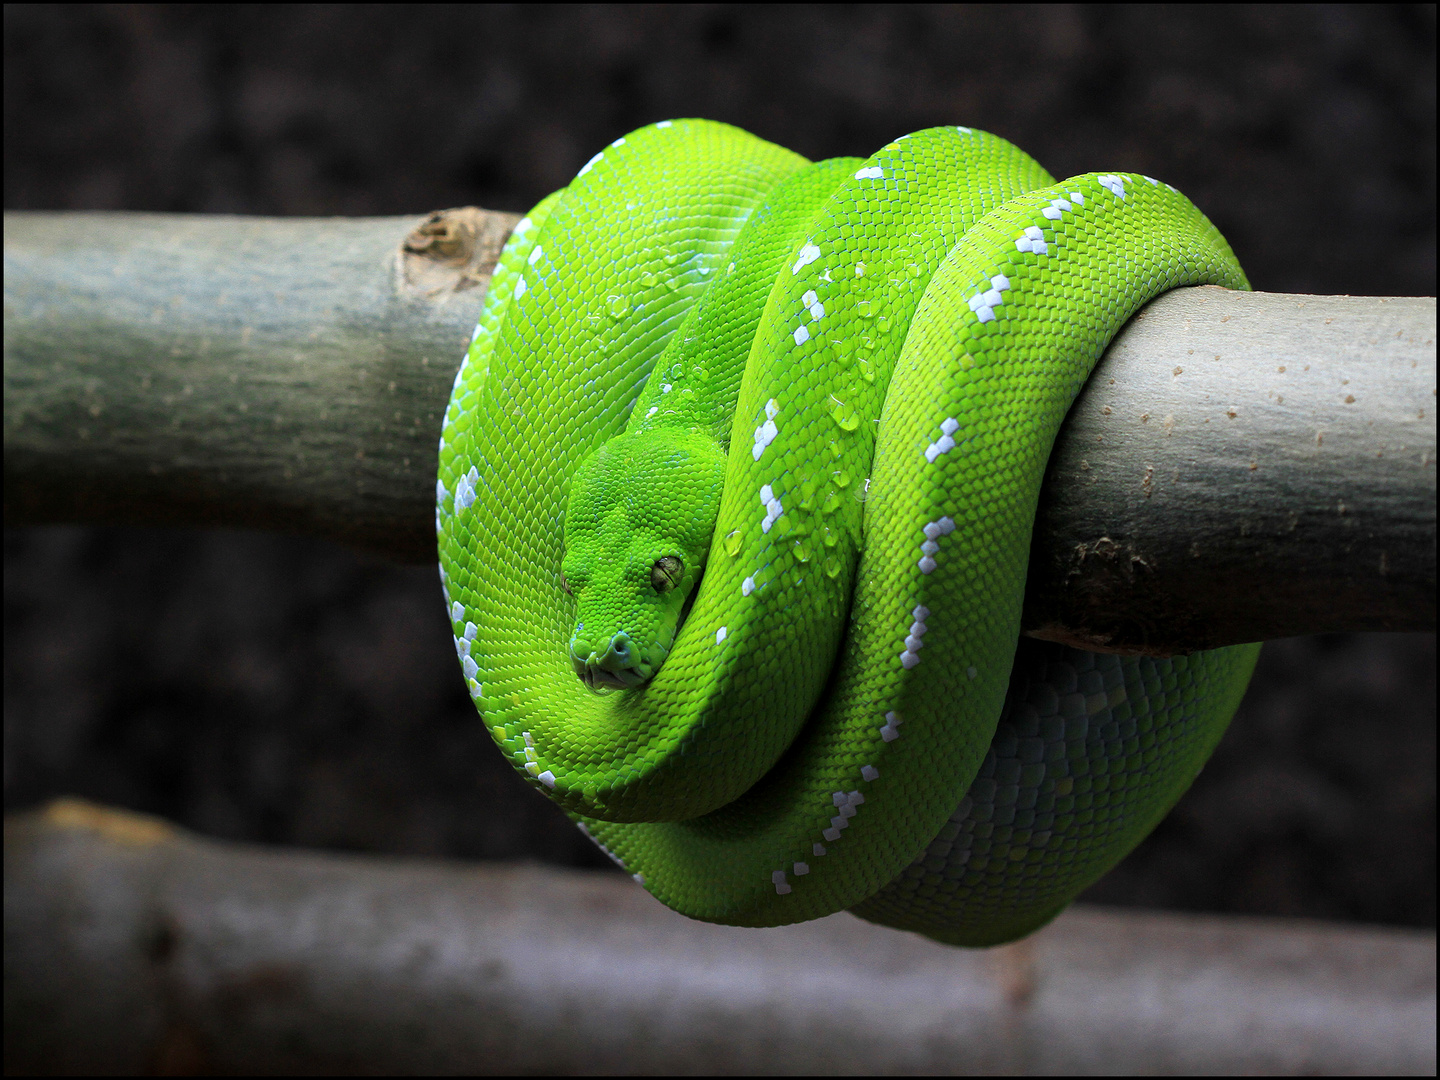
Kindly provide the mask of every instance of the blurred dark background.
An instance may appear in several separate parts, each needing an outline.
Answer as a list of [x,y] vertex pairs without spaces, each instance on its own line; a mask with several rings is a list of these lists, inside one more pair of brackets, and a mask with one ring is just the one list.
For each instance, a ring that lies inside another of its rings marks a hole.
[[[1017,142],[1058,176],[1100,168],[1147,172],[1181,188],[1226,232],[1257,290],[1430,296],[1435,294],[1435,6],[980,8],[847,7],[5,6],[5,207],[296,215],[402,214],[467,204],[522,211],[565,182],[596,149],[641,123],[686,114],[730,121],[812,157],[869,153],[901,133],[942,122],[980,126]],[[5,530],[5,804],[8,811],[67,792],[163,815],[209,835],[280,844],[603,867],[610,864],[500,760],[461,687],[434,569],[395,567],[316,542],[256,533],[52,528]],[[1100,902],[1434,926],[1435,643],[1431,635],[1329,635],[1267,644],[1253,688],[1210,766],[1162,827],[1088,896]]]

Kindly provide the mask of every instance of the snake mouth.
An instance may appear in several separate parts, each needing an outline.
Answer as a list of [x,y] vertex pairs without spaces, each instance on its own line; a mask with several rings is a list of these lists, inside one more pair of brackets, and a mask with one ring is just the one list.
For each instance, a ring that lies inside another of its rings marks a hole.
[[637,646],[628,633],[622,630],[617,632],[601,647],[587,639],[571,640],[570,655],[573,671],[592,692],[603,693],[618,689],[635,689],[648,683],[658,669],[663,653],[658,659],[653,654],[654,650],[644,650]]
[[602,694],[617,690],[630,689],[642,686],[649,681],[653,674],[648,665],[630,666],[604,666],[599,656],[594,654],[583,658],[572,653],[572,668],[583,683],[593,692]]
[[575,665],[577,674],[585,685],[591,690],[598,693],[605,693],[613,690],[634,688],[642,685],[648,681],[648,677],[634,670],[609,671],[599,667],[580,662]]

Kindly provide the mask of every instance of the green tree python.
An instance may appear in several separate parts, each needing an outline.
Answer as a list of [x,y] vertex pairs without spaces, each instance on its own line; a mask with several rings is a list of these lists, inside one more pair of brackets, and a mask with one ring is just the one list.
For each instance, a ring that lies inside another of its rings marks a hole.
[[1062,418],[1114,334],[1144,302],[1179,285],[1250,287],[1228,244],[1205,216],[1171,186],[1139,174],[1089,173],[1059,183],[1008,141],[969,127],[935,127],[900,138],[871,156],[814,162],[721,122],[675,119],[618,138],[518,224],[500,259],[446,413],[440,446],[436,520],[443,587],[465,685],[503,754],[660,901],[693,918],[749,927],[787,924],[841,911],[962,946],[1006,942],[1040,927],[1141,841],[1189,786],[1227,726],[1249,680],[1259,646],[1240,646],[1164,659],[1096,654],[1019,637],[1031,529],[1045,465]]

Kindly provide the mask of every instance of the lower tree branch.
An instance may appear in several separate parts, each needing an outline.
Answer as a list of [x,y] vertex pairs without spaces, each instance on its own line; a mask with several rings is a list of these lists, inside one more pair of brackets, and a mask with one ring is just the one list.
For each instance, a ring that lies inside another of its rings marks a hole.
[[841,914],[802,925],[757,931],[696,923],[667,910],[623,875],[532,867],[477,866],[262,849],[203,840],[152,819],[69,800],[5,821],[5,1061],[7,1073],[760,1073],[1434,1073],[1435,934],[1262,919],[1074,908],[1027,940],[989,951],[958,950]]

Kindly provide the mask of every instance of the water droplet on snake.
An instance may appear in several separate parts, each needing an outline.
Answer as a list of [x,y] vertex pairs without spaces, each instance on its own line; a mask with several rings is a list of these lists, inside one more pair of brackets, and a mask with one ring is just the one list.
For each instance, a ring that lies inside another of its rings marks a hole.
[[857,410],[851,405],[831,395],[830,404],[830,413],[836,424],[844,431],[853,431],[859,426],[859,415]]
[[814,498],[817,488],[816,480],[812,477],[808,477],[802,482],[801,489],[801,509],[808,510],[812,508]]
[[732,557],[737,557],[740,551],[742,543],[742,538],[738,529],[733,529],[724,537],[724,544],[726,552]]
[[621,295],[610,295],[607,299],[608,310],[611,318],[620,318],[628,312],[629,308],[629,303],[627,298]]

